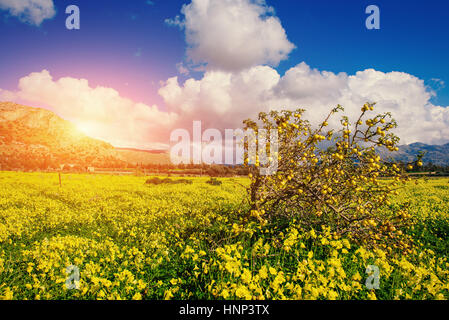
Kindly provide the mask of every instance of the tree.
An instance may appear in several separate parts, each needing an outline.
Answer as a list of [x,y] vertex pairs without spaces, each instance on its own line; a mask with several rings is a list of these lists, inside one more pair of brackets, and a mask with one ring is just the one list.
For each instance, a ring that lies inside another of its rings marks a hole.
[[[384,147],[391,151],[396,151],[399,138],[389,131],[397,126],[389,113],[377,115],[364,120],[374,108],[374,104],[367,103],[363,107],[360,116],[353,125],[344,115],[341,120],[341,130],[337,131],[327,129],[331,116],[344,109],[340,106],[332,110],[317,129],[313,129],[308,121],[302,119],[304,110],[259,113],[259,121],[245,120],[246,129],[253,129],[257,134],[260,129],[278,129],[278,153],[270,155],[278,158],[278,170],[272,175],[261,175],[258,158],[252,166],[247,152],[245,158],[245,163],[249,169],[251,182],[248,191],[251,208],[249,220],[254,219],[263,224],[277,224],[294,219],[305,228],[321,229],[323,225],[329,227],[332,232],[339,235],[345,235],[358,242],[374,246],[380,245],[386,247],[391,246],[407,250],[408,246],[401,228],[406,227],[410,218],[406,206],[385,214],[383,208],[390,205],[390,196],[396,193],[401,184],[410,179],[397,164],[384,162],[377,153],[376,148]],[[273,148],[271,140],[266,145],[268,155]],[[389,181],[381,181],[380,177],[389,176]],[[325,139],[330,146],[326,148],[322,145]],[[248,152],[248,142],[245,148]]]

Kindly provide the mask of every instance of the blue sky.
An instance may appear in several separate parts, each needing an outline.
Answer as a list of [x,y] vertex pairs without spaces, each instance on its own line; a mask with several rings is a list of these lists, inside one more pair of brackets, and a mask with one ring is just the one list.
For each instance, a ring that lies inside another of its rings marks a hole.
[[[143,99],[148,103],[157,96],[158,79],[165,79],[177,73],[176,64],[184,59],[185,51],[184,37],[180,30],[165,24],[164,19],[176,17],[185,1],[172,0],[168,1],[153,0],[151,5],[145,0],[122,1],[118,0],[72,1],[59,0],[55,2],[57,14],[53,19],[44,21],[40,27],[32,26],[22,23],[1,10],[0,37],[7,50],[0,50],[0,88],[14,89],[19,78],[31,72],[47,68],[57,77],[66,75],[88,78],[92,83],[120,87],[124,86],[113,75],[125,72],[128,77],[126,81],[131,88],[130,94]],[[289,39],[297,48],[290,54],[290,58],[279,65],[278,70],[282,73],[289,68],[302,61],[317,69],[351,73],[371,67],[381,71],[403,71],[419,77],[435,89],[439,89],[433,103],[449,106],[449,86],[441,88],[430,79],[440,79],[449,85],[449,64],[448,60],[449,44],[449,2],[441,0],[415,1],[391,0],[362,1],[358,0],[336,1],[325,0],[303,1],[280,0],[266,2],[274,7],[276,14],[280,19]],[[77,3],[81,12],[81,29],[77,31],[65,30],[65,6]],[[366,18],[365,9],[370,4],[377,4],[381,11],[381,30],[367,30],[364,23]],[[104,75],[100,78],[96,75],[100,69]],[[146,95],[140,91],[148,91],[154,94]],[[142,52],[139,57],[134,56],[138,52]]]
[[[310,65],[317,68],[337,72],[343,71],[352,74],[359,70],[370,68],[386,72],[393,71],[407,72],[427,81],[431,85],[431,79],[440,79],[449,84],[449,2],[441,0],[419,1],[415,0],[407,1],[400,0],[372,1],[348,0],[342,6],[342,1],[279,1],[276,10],[291,41],[299,47],[290,56],[290,60],[280,65],[286,69],[291,61],[305,61]],[[370,4],[378,4],[381,14],[381,30],[367,30],[363,23],[366,18],[365,9]],[[443,105],[449,105],[449,86],[438,92],[438,98],[434,101]]]
[[[185,107],[173,105],[168,96],[160,95],[160,89],[168,79],[176,76],[180,87],[173,88],[180,91],[185,80],[192,78],[200,81],[207,76],[207,68],[199,71],[191,68],[189,74],[181,74],[177,66],[181,61],[186,67],[190,58],[187,47],[185,31],[177,26],[170,26],[164,20],[178,16],[183,19],[182,6],[192,1],[130,0],[57,0],[53,2],[57,14],[38,25],[24,21],[6,9],[0,11],[0,37],[3,45],[0,51],[0,91],[16,92],[19,80],[33,73],[48,70],[54,81],[62,77],[88,80],[91,88],[99,86],[114,89],[123,97],[148,106],[156,105],[160,110],[177,112],[178,118],[183,116],[179,111]],[[304,1],[281,0],[275,1],[267,0],[266,5],[275,8],[272,13],[280,22],[289,42],[294,44],[296,48],[277,64],[269,65],[282,76],[303,61],[310,68],[337,74],[343,72],[349,75],[371,68],[387,74],[392,71],[399,71],[423,80],[427,91],[433,90],[435,94],[429,101],[435,106],[449,106],[449,64],[448,60],[449,44],[449,2],[441,0],[378,0],[372,1],[356,0],[336,1],[326,0]],[[65,8],[72,4],[78,5],[81,13],[81,30],[67,30],[65,26]],[[372,3],[380,8],[380,30],[367,30],[365,26],[365,8]],[[409,141],[445,142],[446,127],[428,139],[413,137]],[[52,109],[52,102],[36,99],[36,104]],[[261,0],[241,0],[245,2],[260,4]],[[229,92],[233,101],[237,98]],[[441,122],[443,128],[448,122]]]
[[[431,85],[431,79],[440,79],[448,83],[449,77],[449,65],[448,61],[449,43],[449,1],[400,1],[396,0],[382,1],[366,1],[348,0],[343,7],[336,1],[312,1],[316,5],[312,7],[297,5],[297,9],[289,11],[286,7],[277,11],[281,18],[284,10],[287,15],[283,20],[285,28],[299,31],[292,31],[290,37],[294,43],[299,43],[299,49],[291,55],[291,59],[298,60],[305,60],[311,65],[318,68],[338,72],[343,71],[352,74],[358,70],[370,68],[386,72],[393,71],[407,72],[427,81]],[[361,23],[367,15],[363,12],[366,6],[373,3],[377,4],[381,11],[381,30],[366,30]],[[443,105],[448,105],[449,99],[449,87],[438,92],[438,98],[434,101]]]
[[[2,74],[0,81],[0,88],[14,89],[19,78],[33,71],[50,70],[55,77],[68,76],[87,78],[94,85],[102,85],[122,88],[124,83],[128,83],[131,90],[130,94],[143,99],[147,102],[157,96],[153,95],[145,95],[144,91],[157,92],[158,79],[165,79],[176,72],[176,63],[182,60],[184,53],[184,42],[182,33],[178,30],[165,25],[164,20],[178,13],[182,5],[181,1],[161,1],[149,6],[145,0],[131,1],[104,0],[86,1],[71,1],[59,0],[55,2],[57,14],[52,20],[46,20],[38,27],[23,23],[1,11],[0,37],[9,49],[0,51],[0,70]],[[76,4],[80,7],[81,21],[81,29],[69,31],[65,27],[65,7],[71,4]],[[140,58],[134,55],[140,51]],[[119,73],[121,78],[117,79]]]

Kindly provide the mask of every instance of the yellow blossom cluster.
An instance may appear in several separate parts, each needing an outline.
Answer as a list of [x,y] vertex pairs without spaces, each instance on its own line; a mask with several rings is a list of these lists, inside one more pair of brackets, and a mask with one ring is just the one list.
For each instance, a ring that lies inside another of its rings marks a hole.
[[[242,195],[249,180],[245,178],[226,178],[220,187],[205,184],[206,178],[195,178],[192,185],[167,185],[149,186],[144,184],[145,178],[98,175],[63,175],[63,187],[59,187],[57,175],[50,173],[22,173],[0,172],[1,187],[0,206],[0,299],[283,299],[449,299],[449,263],[447,259],[448,239],[445,234],[449,220],[449,185],[447,179],[433,180],[416,184],[408,182],[391,201],[391,208],[408,203],[413,224],[410,234],[414,240],[408,253],[402,254],[381,247],[373,248],[362,246],[343,235],[337,235],[327,227],[304,230],[298,220],[288,220],[280,232],[277,225],[248,224],[245,218],[250,208],[242,202]],[[368,265],[378,266],[380,287],[376,290],[366,287]],[[79,270],[79,289],[67,289],[67,266],[76,266]],[[385,214],[389,214],[389,206],[385,206]]]

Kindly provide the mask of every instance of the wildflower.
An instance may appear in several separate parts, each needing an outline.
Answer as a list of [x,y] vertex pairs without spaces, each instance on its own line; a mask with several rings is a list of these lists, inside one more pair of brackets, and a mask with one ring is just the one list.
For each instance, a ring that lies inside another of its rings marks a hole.
[[248,289],[245,286],[241,285],[237,288],[237,289],[235,293],[238,298],[242,298],[248,300],[250,300],[252,296]]
[[12,300],[14,295],[13,291],[8,287],[6,287],[5,292],[4,290],[3,296],[1,296],[0,295],[1,299],[6,300]]
[[263,265],[259,271],[259,275],[261,279],[266,279],[268,277],[267,268],[264,264],[264,267]]
[[170,288],[169,290],[165,291],[164,294],[164,300],[169,300],[175,296],[173,294]]
[[142,297],[140,293],[136,293],[132,298],[132,300],[142,300]]
[[241,278],[244,283],[248,283],[250,282],[252,278],[251,273],[248,269],[245,268],[242,273]]

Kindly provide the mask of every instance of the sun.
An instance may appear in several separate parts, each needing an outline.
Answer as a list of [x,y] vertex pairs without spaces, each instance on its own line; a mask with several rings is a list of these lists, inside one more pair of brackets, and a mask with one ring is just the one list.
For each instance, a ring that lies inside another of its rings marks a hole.
[[81,132],[89,136],[95,136],[96,133],[98,133],[98,126],[91,122],[81,122],[76,124],[77,129]]

